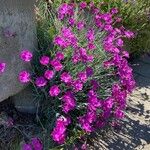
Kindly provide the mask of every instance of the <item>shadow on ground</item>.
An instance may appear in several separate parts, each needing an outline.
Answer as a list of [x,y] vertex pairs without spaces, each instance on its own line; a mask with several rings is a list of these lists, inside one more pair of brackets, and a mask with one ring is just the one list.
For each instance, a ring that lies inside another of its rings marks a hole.
[[[91,143],[90,141],[90,145],[89,149],[92,150],[143,150],[145,146],[150,144],[150,121],[146,123],[143,123],[137,119],[138,120],[131,119],[135,117],[134,115],[131,118],[129,113],[127,117],[122,123],[122,125],[121,129],[110,130],[110,131],[105,134],[105,136],[100,133],[99,134],[98,136],[95,136],[95,139],[94,137]],[[147,115],[144,115],[142,106],[141,108],[140,106],[140,112],[138,107],[136,110],[134,107],[128,107],[128,112],[131,113],[135,114],[136,115],[143,116],[144,118],[149,120],[150,114],[149,110],[148,112],[147,110]],[[145,150],[149,150],[150,148],[149,146],[149,149],[145,149]]]

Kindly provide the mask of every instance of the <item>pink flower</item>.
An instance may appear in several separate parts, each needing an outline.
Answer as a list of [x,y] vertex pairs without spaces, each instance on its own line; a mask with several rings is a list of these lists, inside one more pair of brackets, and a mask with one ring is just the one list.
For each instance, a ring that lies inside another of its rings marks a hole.
[[63,66],[60,62],[59,60],[55,59],[51,61],[51,64],[56,71],[61,71],[63,67]]
[[87,3],[85,2],[80,2],[80,4],[79,4],[81,9],[85,9],[87,7]]
[[64,102],[63,106],[63,110],[66,114],[67,113],[75,108],[76,104],[74,97],[71,91],[67,91],[63,97],[62,98],[63,102]]
[[59,60],[63,60],[64,58],[64,54],[61,52],[57,52],[56,54],[56,58]]
[[107,24],[104,26],[104,30],[108,31],[109,32],[113,30],[113,29],[112,25],[108,25],[110,24],[107,25]]
[[31,141],[32,147],[33,145],[34,150],[43,150],[43,146],[41,140],[37,138],[32,138]]
[[80,72],[78,74],[78,78],[79,78],[81,82],[85,83],[87,80],[87,75],[85,71]]
[[88,49],[91,50],[97,49],[96,48],[96,46],[92,43],[88,43]]
[[58,118],[56,122],[56,125],[51,134],[51,135],[53,139],[53,140],[59,144],[63,144],[65,142],[66,132],[67,128],[66,127],[71,123],[70,118],[66,118],[61,116],[61,117]]
[[59,86],[55,85],[54,85],[50,88],[49,92],[50,96],[54,97],[59,95],[60,91]]
[[77,24],[77,28],[78,30],[82,30],[84,28],[85,24],[83,21],[79,21]]
[[32,150],[32,146],[30,144],[24,143],[22,146],[22,150]]
[[93,1],[89,3],[90,8],[93,8],[94,6],[94,2]]
[[26,71],[21,71],[19,74],[19,81],[22,83],[26,83],[30,81],[30,73]]
[[129,58],[129,53],[126,51],[122,51],[122,56],[128,58]]
[[79,62],[80,60],[80,56],[76,54],[74,54],[72,58],[72,62],[75,64]]
[[76,92],[81,91],[83,88],[83,84],[80,80],[76,80],[73,82],[73,86]]
[[61,74],[61,81],[63,81],[65,83],[71,83],[72,79],[71,75],[69,73],[65,72]]
[[94,123],[92,122],[96,121],[96,112],[92,111],[88,111],[86,115],[86,119],[87,119],[89,123]]
[[20,55],[20,57],[23,61],[28,62],[30,62],[33,56],[31,52],[28,50],[23,50]]
[[124,33],[127,38],[133,38],[134,37],[134,33],[128,30],[129,31],[125,31]]
[[91,80],[91,83],[93,90],[98,90],[99,86],[100,87],[99,83],[95,80]]
[[73,7],[73,6],[66,3],[64,3],[59,7],[58,12],[58,17],[60,20],[64,19],[64,17],[68,15],[71,16],[74,14]]
[[85,116],[81,116],[83,117],[79,117],[79,122],[83,130],[84,130],[89,133],[93,131],[93,129],[91,125],[88,121]]
[[44,77],[49,80],[53,78],[54,74],[54,71],[52,70],[46,70],[44,74]]
[[113,106],[114,103],[112,98],[107,98],[103,103],[103,109],[106,110],[110,110]]
[[86,36],[88,40],[88,41],[93,42],[95,38],[94,31],[93,29],[89,29],[86,35]]
[[49,64],[50,58],[47,56],[43,56],[40,58],[40,62],[42,65],[46,65],[45,66]]
[[73,18],[69,18],[69,20],[68,21],[70,26],[74,26],[75,24],[75,19]]
[[118,109],[116,109],[114,113],[114,116],[118,119],[123,119],[124,117],[124,112],[122,110]]
[[120,47],[124,46],[122,45],[124,44],[122,39],[120,38],[116,40],[116,45]]
[[88,150],[87,145],[85,142],[83,145],[82,143],[81,150]]
[[47,83],[47,82],[44,77],[41,76],[41,77],[36,78],[36,79],[35,83],[37,87],[42,87],[46,85]]
[[88,77],[92,76],[94,72],[92,68],[90,67],[86,67],[86,71],[87,77]]
[[91,111],[97,111],[95,110],[99,107],[101,107],[101,102],[99,98],[97,97],[97,93],[95,91],[91,90],[88,92],[88,109]]
[[71,43],[66,42],[64,38],[60,36],[56,36],[54,39],[54,44],[59,46],[59,47],[63,48],[63,49],[68,47],[70,44]]
[[117,8],[113,8],[110,10],[111,14],[117,14],[118,13],[118,9]]
[[0,63],[0,73],[3,73],[4,72],[6,67],[6,63],[2,63],[4,62]]

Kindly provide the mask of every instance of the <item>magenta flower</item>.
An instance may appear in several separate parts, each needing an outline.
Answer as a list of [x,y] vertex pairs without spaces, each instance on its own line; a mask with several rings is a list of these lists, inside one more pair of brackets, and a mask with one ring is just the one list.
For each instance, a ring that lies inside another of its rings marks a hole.
[[84,83],[87,81],[87,75],[85,71],[81,71],[83,72],[79,72],[78,75],[79,80]]
[[95,38],[94,31],[93,29],[89,29],[86,35],[86,36],[88,40],[88,41],[93,42]]
[[92,122],[96,121],[97,115],[95,114],[97,113],[93,111],[89,111],[88,113],[87,111],[86,118],[87,119],[89,123],[94,123]]
[[95,80],[91,80],[92,89],[94,90],[98,90],[99,86],[100,87],[99,83]]
[[78,54],[74,54],[72,58],[72,62],[75,64],[79,62],[80,60],[80,56]]
[[40,58],[40,62],[42,65],[46,65],[45,66],[49,64],[50,58],[47,56],[43,56]]
[[72,79],[71,75],[69,73],[65,72],[63,74],[62,72],[60,79],[61,77],[61,81],[63,81],[65,83],[71,83]]
[[127,38],[133,38],[134,37],[134,33],[130,31],[125,31],[124,33]]
[[55,59],[50,62],[53,67],[56,71],[61,71],[63,69],[63,65],[61,64],[59,60]]
[[83,21],[79,21],[77,24],[77,28],[78,30],[82,30],[84,28],[85,24]]
[[117,8],[113,8],[110,10],[111,14],[117,14],[118,13],[118,9]]
[[87,145],[85,142],[83,145],[82,143],[81,150],[88,150]]
[[6,67],[6,63],[1,62],[0,65],[0,74],[4,72]]
[[65,38],[70,39],[74,37],[74,33],[72,32],[71,28],[63,27],[61,31],[62,36]]
[[67,48],[70,44],[67,42],[66,42],[64,38],[60,36],[56,36],[54,39],[54,43],[62,48]]
[[96,96],[92,95],[94,96],[89,96],[88,101],[88,109],[91,111],[96,111],[97,108],[101,107],[101,103],[100,99]]
[[46,79],[42,76],[41,77],[37,77],[35,81],[36,86],[39,87],[44,87],[47,83]]
[[64,19],[64,17],[68,15],[71,16],[74,14],[73,8],[74,7],[66,3],[64,3],[59,7],[58,12],[58,17],[60,20]]
[[53,78],[54,76],[54,71],[52,70],[46,70],[44,74],[44,77],[49,80]]
[[56,125],[51,134],[51,135],[53,139],[53,140],[59,144],[63,144],[65,142],[66,132],[67,128],[66,127],[71,123],[70,118],[66,118],[61,116],[61,117],[58,118],[56,122]]
[[90,67],[86,67],[86,73],[87,77],[88,77],[92,76],[94,72],[92,68]]
[[24,143],[22,146],[22,150],[32,150],[32,146],[30,144]]
[[67,113],[75,108],[76,104],[74,97],[72,93],[73,92],[67,91],[69,92],[66,92],[64,96],[62,98],[63,102],[64,102],[63,106],[63,110],[66,114]]
[[54,97],[59,95],[60,91],[59,86],[55,85],[54,85],[50,88],[49,92],[50,96]]
[[64,54],[63,53],[59,51],[59,52],[56,53],[56,58],[59,60],[63,60],[64,58]]
[[94,56],[92,55],[87,55],[87,59],[86,57],[85,62],[93,62],[94,58]]
[[32,138],[31,141],[32,147],[33,145],[34,150],[43,150],[43,148],[42,141],[40,139],[36,138]]
[[82,129],[89,133],[93,131],[93,128],[86,118],[85,116],[81,116],[83,117],[79,117],[79,124],[80,124]]
[[81,9],[85,9],[87,7],[87,3],[85,2],[80,2],[80,4],[79,4]]
[[70,26],[74,26],[75,24],[75,19],[73,18],[69,18],[69,20],[68,21]]
[[120,38],[116,40],[116,45],[120,47],[124,46],[122,45],[124,44],[122,39]]
[[19,81],[22,83],[27,83],[31,80],[30,77],[30,73],[26,71],[21,71],[19,74]]
[[112,98],[107,98],[103,103],[103,109],[106,110],[110,110],[113,106],[114,103]]
[[113,29],[112,25],[108,25],[110,24],[107,25],[107,24],[104,26],[104,30],[108,31],[109,32],[113,30]]
[[126,51],[122,51],[122,56],[128,58],[129,58],[129,53]]
[[88,49],[91,50],[95,50],[96,48],[96,46],[92,43],[88,43]]
[[93,8],[94,6],[94,2],[93,1],[89,3],[90,8]]
[[124,117],[124,112],[122,110],[118,109],[116,109],[114,113],[115,118],[119,119],[123,119]]
[[73,88],[74,88],[76,92],[81,91],[83,88],[83,84],[80,80],[76,80],[74,81],[73,82]]
[[28,62],[30,62],[33,56],[31,52],[28,50],[23,50],[20,55],[20,57],[23,61]]

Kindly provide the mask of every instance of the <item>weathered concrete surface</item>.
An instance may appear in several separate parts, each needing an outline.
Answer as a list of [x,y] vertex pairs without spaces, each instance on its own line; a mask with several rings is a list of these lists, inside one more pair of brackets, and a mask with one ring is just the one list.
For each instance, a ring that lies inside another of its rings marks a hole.
[[13,95],[12,99],[15,104],[15,108],[19,111],[25,113],[32,113],[32,114],[36,112],[36,109],[37,99],[35,99],[35,97],[32,92],[31,86],[29,86],[23,90],[14,96]]
[[1,75],[0,76],[0,101],[2,101],[15,94],[21,91],[24,87],[24,85],[21,85],[18,81],[18,73],[22,70],[27,69],[29,68],[29,64],[24,64],[19,58],[19,54],[22,49],[27,48],[25,49],[29,49],[32,51],[35,49],[36,45],[36,25],[35,21],[34,8],[35,0],[0,0],[0,61],[2,61],[6,63],[6,71]]

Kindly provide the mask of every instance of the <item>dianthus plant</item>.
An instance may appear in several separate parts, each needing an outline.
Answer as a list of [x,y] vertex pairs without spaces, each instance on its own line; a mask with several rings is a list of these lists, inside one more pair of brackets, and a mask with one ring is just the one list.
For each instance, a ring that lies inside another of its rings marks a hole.
[[[118,10],[114,8],[109,11],[111,12],[103,13],[91,3],[88,6],[86,2],[82,2],[78,5],[74,3],[69,4],[63,3],[58,9],[58,18],[56,27],[58,32],[53,41],[53,49],[45,52],[40,52],[39,62],[40,66],[38,69],[34,69],[34,73],[32,74],[26,71],[22,71],[19,76],[19,80],[24,83],[31,82],[33,83],[36,90],[39,95],[44,95],[44,99],[40,100],[41,108],[47,116],[51,116],[48,121],[53,123],[50,135],[55,142],[62,145],[69,137],[74,135],[79,132],[86,133],[90,133],[115,122],[115,123],[124,118],[124,113],[126,106],[126,99],[128,94],[131,93],[135,85],[132,74],[132,69],[129,67],[127,59],[129,56],[128,52],[124,50],[124,38],[133,38],[133,33],[121,26],[121,19],[118,15]],[[21,54],[21,59],[27,62],[31,60],[32,56],[29,50],[24,50]],[[37,63],[33,63],[33,67],[36,68]],[[45,102],[47,104],[43,106]]]

